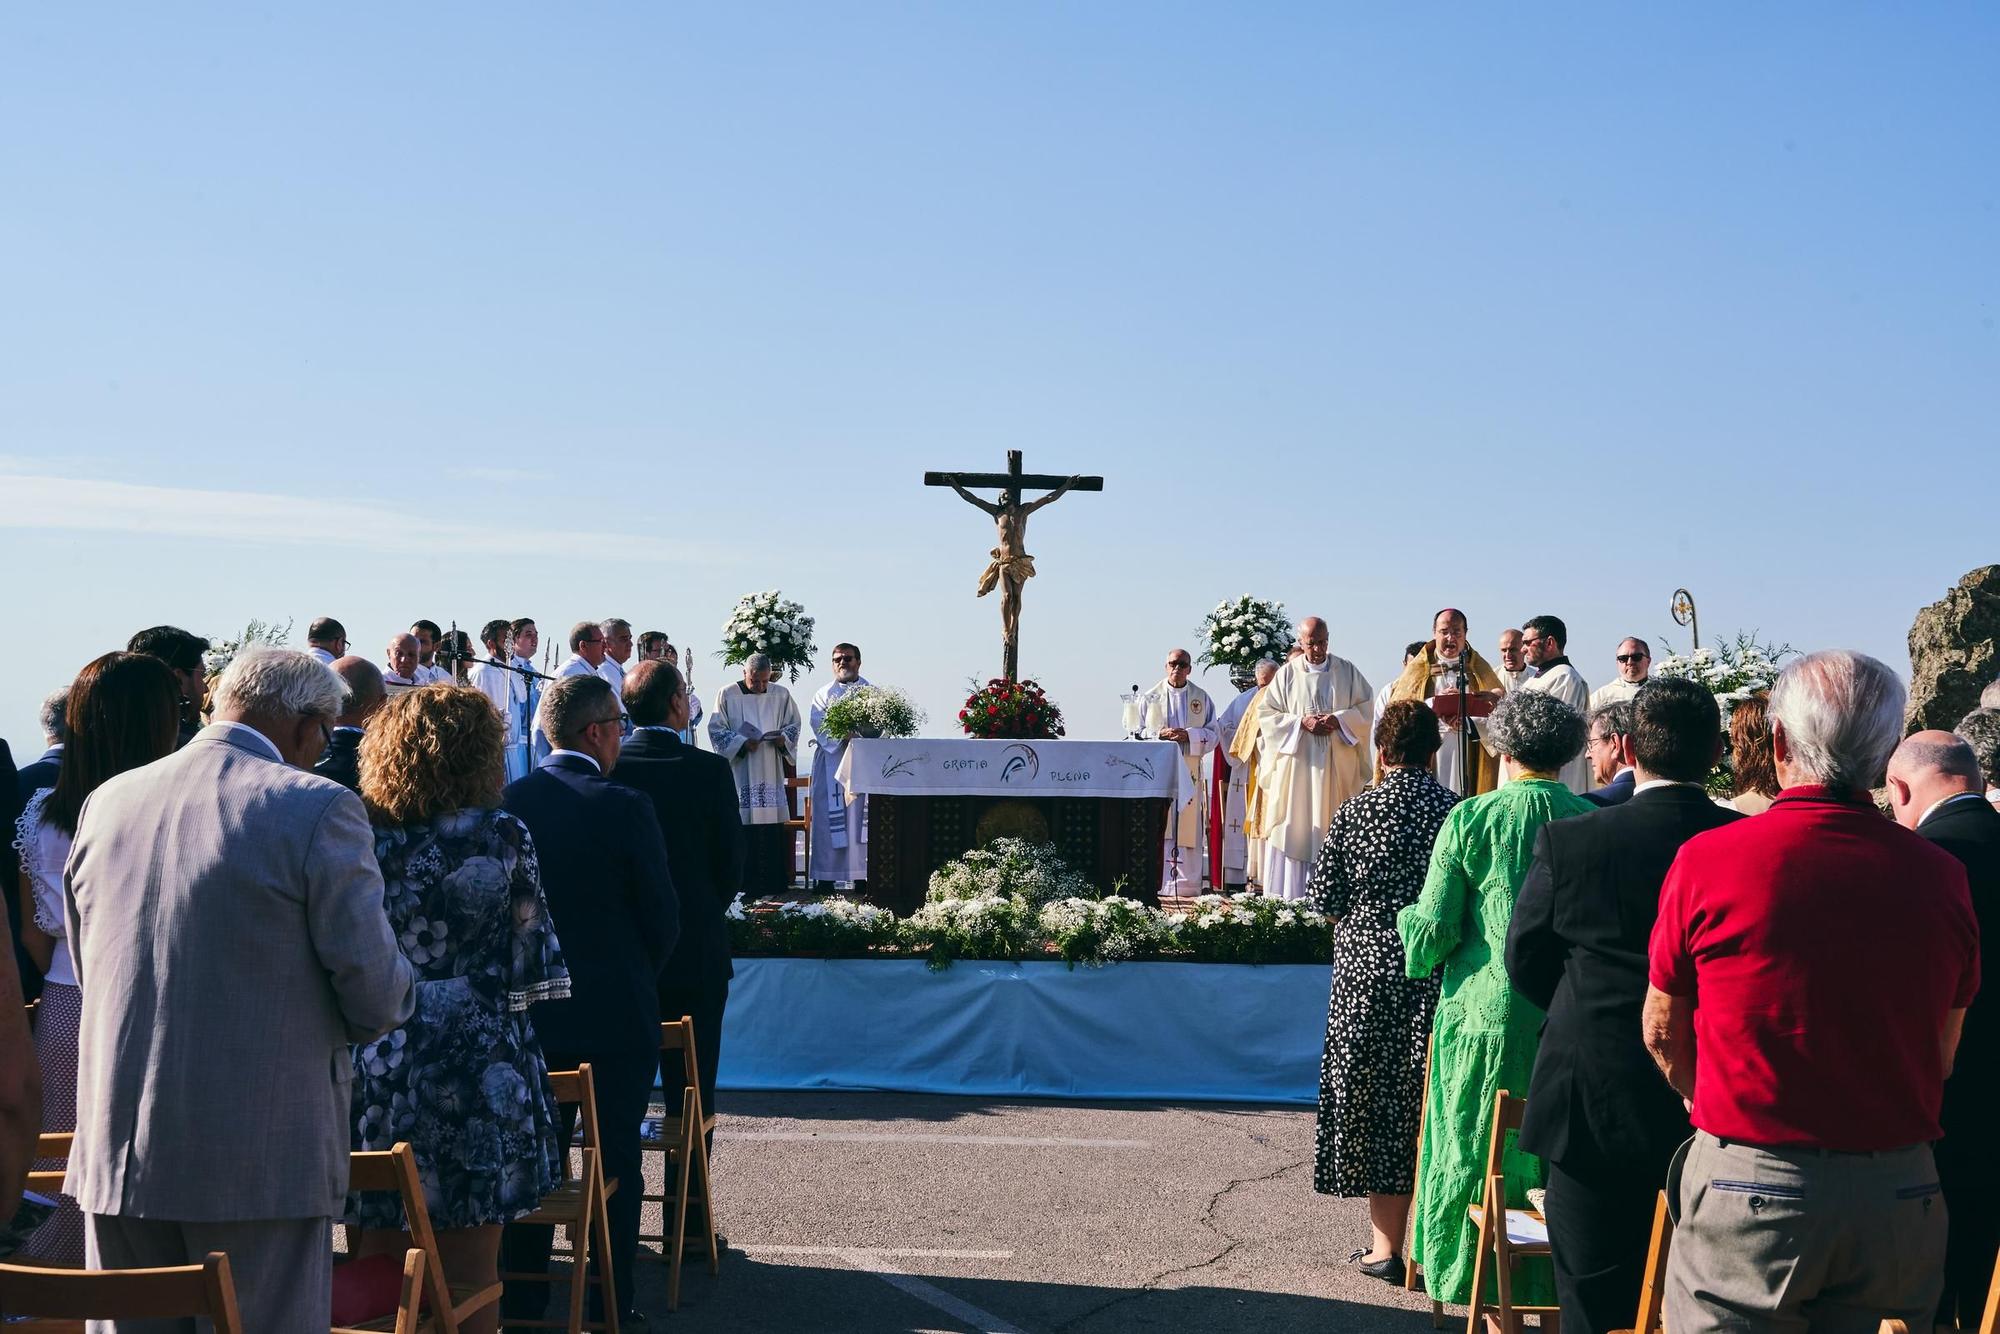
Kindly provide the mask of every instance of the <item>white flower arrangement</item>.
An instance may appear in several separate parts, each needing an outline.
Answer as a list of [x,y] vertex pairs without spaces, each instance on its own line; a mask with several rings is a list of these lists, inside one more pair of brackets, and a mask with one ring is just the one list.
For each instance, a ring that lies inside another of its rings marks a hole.
[[858,736],[900,738],[915,736],[925,720],[925,714],[906,693],[896,688],[865,685],[847,692],[829,706],[820,725],[829,736],[843,742]]
[[1281,662],[1294,637],[1294,628],[1282,604],[1244,595],[1234,600],[1220,602],[1204,619],[1197,633],[1203,646],[1198,660],[1204,665],[1220,666],[1245,673],[1266,657]]
[[813,639],[815,620],[805,614],[801,604],[785,599],[776,589],[743,595],[723,628],[724,646],[720,655],[726,664],[738,665],[757,652],[770,656],[774,667],[794,682],[812,666],[815,647]]
[[1713,649],[1704,648],[1687,655],[1674,654],[1654,664],[1653,676],[1692,680],[1712,693],[1720,710],[1720,725],[1726,741],[1722,753],[1709,776],[1707,787],[1713,793],[1724,797],[1733,792],[1735,783],[1726,739],[1735,705],[1771,688],[1780,672],[1783,659],[1798,652],[1792,646],[1761,644],[1753,633],[1739,632],[1734,639]]
[[289,619],[281,626],[276,623],[253,619],[248,623],[241,636],[234,640],[214,640],[203,656],[204,675],[213,678],[225,671],[237,654],[250,647],[284,647],[287,643],[292,623]]
[[927,897],[932,901],[947,899],[1018,898],[1033,910],[1060,898],[1094,898],[1094,888],[1062,860],[1053,845],[1032,843],[1016,838],[997,838],[983,848],[972,850],[936,871],[930,877]]

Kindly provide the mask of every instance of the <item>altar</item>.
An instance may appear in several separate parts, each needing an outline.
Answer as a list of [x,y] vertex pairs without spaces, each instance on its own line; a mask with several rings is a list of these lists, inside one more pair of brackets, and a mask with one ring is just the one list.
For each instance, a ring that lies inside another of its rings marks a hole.
[[905,914],[922,902],[931,872],[964,853],[1002,836],[1054,844],[1064,860],[1105,892],[1122,876],[1128,895],[1154,903],[1161,876],[1162,844],[1169,814],[1195,799],[1196,788],[1178,745],[1170,741],[987,740],[966,738],[850,740],[836,777],[849,798],[868,796],[868,899]]

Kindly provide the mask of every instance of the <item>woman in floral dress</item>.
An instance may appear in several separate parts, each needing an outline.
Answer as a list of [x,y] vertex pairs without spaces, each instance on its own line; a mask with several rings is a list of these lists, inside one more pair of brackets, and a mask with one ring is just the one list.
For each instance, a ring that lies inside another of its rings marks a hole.
[[1416,1143],[1426,1049],[1438,992],[1436,979],[1407,977],[1396,913],[1418,899],[1436,835],[1457,799],[1428,769],[1440,745],[1439,721],[1425,703],[1405,700],[1389,704],[1374,728],[1382,780],[1338,807],[1307,884],[1318,910],[1335,919],[1333,980],[1321,1077],[1314,1182],[1316,1191],[1342,1197],[1367,1195],[1373,1236],[1371,1252],[1353,1252],[1369,1276],[1400,1283],[1406,1278],[1402,1247],[1416,1166]]
[[[529,1020],[530,1003],[569,995],[569,979],[541,889],[534,848],[524,825],[498,808],[503,772],[504,726],[488,700],[478,690],[437,684],[393,697],[371,723],[360,749],[360,790],[374,821],[388,917],[419,977],[414,1014],[406,1025],[354,1050],[353,1145],[377,1151],[407,1140],[412,1146],[447,1277],[453,1284],[496,1283],[501,1226],[532,1209],[562,1176],[563,1148],[545,1060]],[[373,1193],[350,1198],[350,1219],[363,1228],[356,1254],[403,1253],[406,1221],[394,1197]],[[490,1307],[463,1329],[492,1331],[498,1313]]]

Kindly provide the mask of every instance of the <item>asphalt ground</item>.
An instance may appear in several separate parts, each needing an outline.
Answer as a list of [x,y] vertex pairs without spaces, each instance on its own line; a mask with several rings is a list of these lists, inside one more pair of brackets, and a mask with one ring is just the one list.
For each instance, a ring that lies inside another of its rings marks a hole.
[[724,1093],[715,1156],[717,1217],[730,1246],[715,1277],[694,1257],[684,1273],[680,1310],[668,1315],[664,1268],[641,1262],[637,1301],[655,1329],[686,1331],[967,1331],[1096,1334],[1127,1330],[1374,1331],[1426,1334],[1431,1328],[1427,1301],[1360,1274],[1345,1257],[1369,1240],[1364,1201],[1325,1198],[1312,1192],[1313,1114],[1307,1109],[1209,1105],[1089,1104],[872,1093]]

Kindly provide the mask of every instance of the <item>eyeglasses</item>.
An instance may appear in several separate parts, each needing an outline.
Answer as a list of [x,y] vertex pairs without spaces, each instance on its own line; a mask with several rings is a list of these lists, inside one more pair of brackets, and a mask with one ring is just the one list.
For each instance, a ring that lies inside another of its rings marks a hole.
[[622,715],[613,715],[607,718],[601,718],[590,722],[585,726],[614,725],[622,725]]
[[852,663],[857,660],[850,655],[840,654],[834,654],[830,660],[835,664]]
[[1648,660],[1650,655],[1645,653],[1617,654],[1615,661],[1621,664],[1626,664]]
[[1598,746],[1615,744],[1617,737],[1610,735],[1603,735],[1590,738],[1588,744],[1591,746]]
[[1170,660],[1165,664],[1167,668],[1191,669],[1191,662],[1186,660]]

